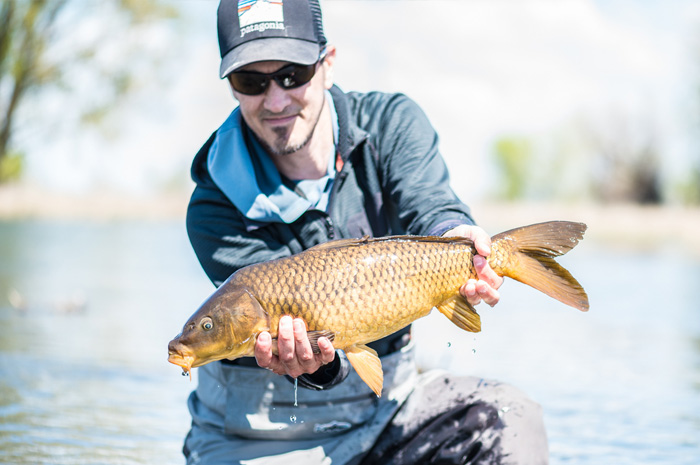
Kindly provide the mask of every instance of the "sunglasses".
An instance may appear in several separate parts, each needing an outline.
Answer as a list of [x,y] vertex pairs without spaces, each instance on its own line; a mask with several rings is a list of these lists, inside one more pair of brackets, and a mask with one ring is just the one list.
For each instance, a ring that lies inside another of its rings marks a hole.
[[234,72],[229,75],[229,80],[234,90],[242,94],[249,95],[259,95],[265,92],[273,79],[282,89],[292,89],[300,87],[306,84],[314,77],[318,64],[322,63],[325,58],[325,49],[316,63],[308,65],[292,64],[284,67],[273,73],[268,74],[249,71],[242,71]]

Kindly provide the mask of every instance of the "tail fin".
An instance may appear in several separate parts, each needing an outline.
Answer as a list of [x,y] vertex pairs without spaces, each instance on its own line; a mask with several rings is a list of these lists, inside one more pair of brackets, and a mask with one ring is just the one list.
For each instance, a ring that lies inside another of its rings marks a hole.
[[587,228],[586,224],[560,221],[553,221],[518,228],[498,234],[492,238],[492,251],[488,262],[497,274],[514,279],[530,286],[566,304],[586,312],[589,308],[588,297],[584,289],[572,275],[553,259],[566,253],[578,244]]

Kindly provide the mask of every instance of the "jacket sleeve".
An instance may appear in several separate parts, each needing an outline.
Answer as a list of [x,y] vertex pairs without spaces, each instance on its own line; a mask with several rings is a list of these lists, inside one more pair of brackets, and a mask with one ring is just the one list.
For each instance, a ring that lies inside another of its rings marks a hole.
[[395,207],[400,222],[408,234],[423,235],[440,235],[452,228],[462,224],[475,224],[468,207],[462,203],[450,187],[448,170],[438,148],[438,136],[424,113],[412,100],[401,94],[395,94],[385,107],[378,123],[377,137],[374,142],[378,155],[385,193]]

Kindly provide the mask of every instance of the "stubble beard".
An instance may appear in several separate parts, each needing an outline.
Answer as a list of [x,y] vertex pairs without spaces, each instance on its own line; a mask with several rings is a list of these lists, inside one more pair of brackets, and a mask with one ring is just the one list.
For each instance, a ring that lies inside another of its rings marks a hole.
[[287,130],[284,128],[277,128],[273,130],[277,136],[274,147],[265,141],[260,141],[264,147],[271,155],[282,156],[290,155],[300,150],[308,145],[315,131],[315,124],[305,139],[300,144],[294,145],[289,145],[287,142]]

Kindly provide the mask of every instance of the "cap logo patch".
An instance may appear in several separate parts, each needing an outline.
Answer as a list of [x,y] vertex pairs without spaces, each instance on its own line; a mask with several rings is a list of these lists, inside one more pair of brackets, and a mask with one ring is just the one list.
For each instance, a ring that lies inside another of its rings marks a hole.
[[283,0],[239,0],[238,5],[239,26],[242,37],[251,32],[263,32],[270,29],[284,29],[283,6]]

